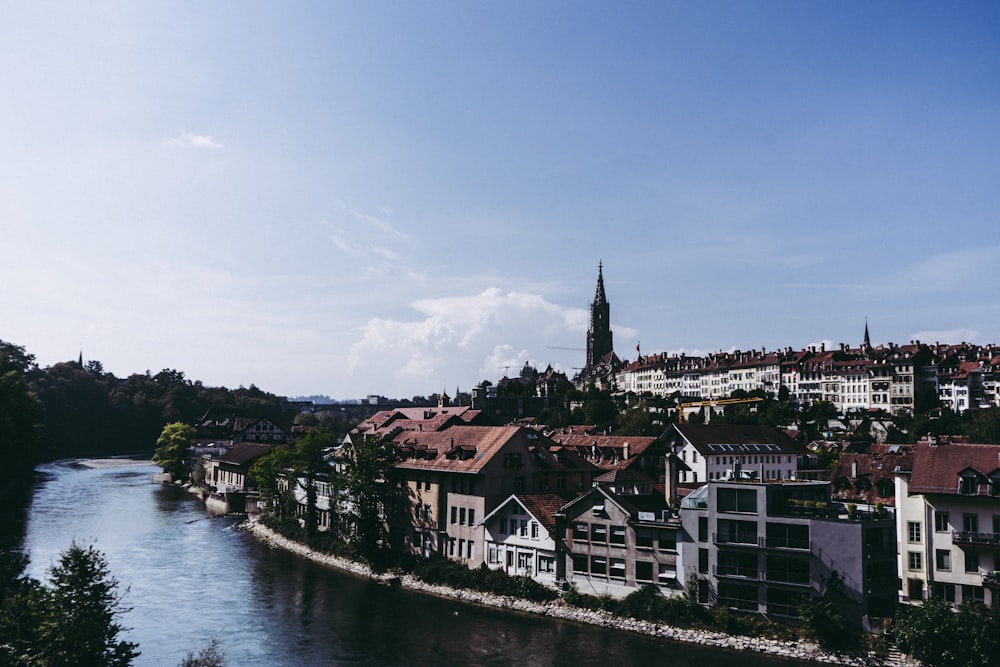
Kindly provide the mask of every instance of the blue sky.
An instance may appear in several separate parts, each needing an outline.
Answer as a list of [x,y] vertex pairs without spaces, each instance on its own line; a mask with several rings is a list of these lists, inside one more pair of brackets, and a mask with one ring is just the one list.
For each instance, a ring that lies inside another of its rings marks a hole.
[[572,372],[584,355],[558,347],[583,348],[598,262],[603,262],[618,355],[656,352],[801,347],[821,341],[859,343],[867,316],[874,342],[1000,342],[1000,6],[993,2],[746,2],[406,2],[322,3],[180,2],[8,3],[0,23],[0,339],[26,346],[44,366],[84,354],[118,375],[172,367],[211,385],[256,385],[275,393],[411,397],[496,379],[528,362]]

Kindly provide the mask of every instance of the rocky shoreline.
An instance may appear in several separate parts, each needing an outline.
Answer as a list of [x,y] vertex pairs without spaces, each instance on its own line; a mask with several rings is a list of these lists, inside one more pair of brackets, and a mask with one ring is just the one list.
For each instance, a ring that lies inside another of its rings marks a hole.
[[[410,575],[375,574],[365,565],[327,554],[320,553],[280,535],[253,519],[248,519],[237,526],[268,545],[291,552],[320,564],[393,585],[398,584],[406,588],[466,602],[623,630],[668,640],[732,650],[762,653],[794,661],[839,665],[871,665],[870,660],[828,653],[814,643],[806,641],[791,642],[757,637],[734,636],[716,632],[680,628],[618,616],[597,610],[585,610],[556,601],[547,603],[538,603],[514,597],[492,595],[475,591],[428,584]],[[891,658],[883,660],[882,664],[900,667],[917,667],[921,664],[895,653]]]

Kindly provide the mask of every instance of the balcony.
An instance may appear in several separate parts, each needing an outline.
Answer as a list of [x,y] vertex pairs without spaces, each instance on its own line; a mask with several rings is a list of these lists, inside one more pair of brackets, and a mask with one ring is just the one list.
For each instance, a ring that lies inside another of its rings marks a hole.
[[982,582],[984,587],[996,591],[1000,591],[1000,570],[996,570],[991,572],[984,572],[982,575]]
[[955,531],[952,535],[953,543],[961,547],[969,547],[982,548],[990,550],[1000,551],[1000,533],[985,533],[970,531]]

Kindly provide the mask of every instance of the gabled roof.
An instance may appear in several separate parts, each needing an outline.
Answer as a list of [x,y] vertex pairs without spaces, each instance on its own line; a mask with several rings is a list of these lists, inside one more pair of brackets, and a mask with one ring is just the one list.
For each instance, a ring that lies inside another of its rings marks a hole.
[[[910,494],[942,494],[959,495],[959,485],[961,474],[970,469],[979,475],[981,483],[995,475],[1000,475],[1000,445],[951,443],[933,445],[923,441],[915,445],[909,490]],[[990,495],[989,484],[982,483],[978,491],[978,495]]]
[[270,444],[258,443],[241,443],[231,449],[217,458],[220,463],[226,463],[241,466],[249,463],[269,452],[274,446]]
[[604,470],[623,469],[629,466],[659,439],[655,436],[621,436],[569,434],[551,434],[550,439],[557,445],[561,445],[564,450],[574,452],[580,457],[588,461],[598,468]]
[[802,446],[779,429],[770,426],[750,425],[707,425],[686,423],[672,425],[678,434],[704,456],[720,454],[744,454],[769,453],[800,454],[806,452]]
[[523,507],[526,512],[548,530],[551,534],[556,529],[556,521],[555,516],[561,509],[565,505],[574,498],[576,494],[541,493],[529,494],[513,494],[503,501],[492,511],[485,516],[480,523],[484,524],[495,515],[501,511],[511,503],[515,503]]

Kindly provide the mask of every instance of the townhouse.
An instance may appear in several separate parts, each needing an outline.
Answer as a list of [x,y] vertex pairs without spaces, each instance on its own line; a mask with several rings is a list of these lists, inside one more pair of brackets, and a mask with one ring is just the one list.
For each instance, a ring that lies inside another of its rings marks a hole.
[[769,426],[694,424],[671,424],[661,438],[687,467],[680,475],[680,483],[696,484],[711,480],[723,479],[732,474],[733,470],[753,471],[759,479],[795,479],[800,465],[800,458],[806,454],[805,448],[780,430]]
[[925,438],[914,447],[911,468],[899,470],[895,476],[895,491],[900,581],[900,601],[912,603],[934,596],[956,604],[970,600],[1000,608],[1000,445],[971,444],[940,436]]

